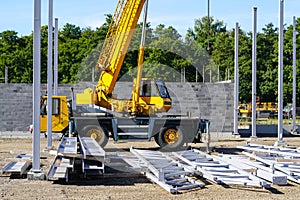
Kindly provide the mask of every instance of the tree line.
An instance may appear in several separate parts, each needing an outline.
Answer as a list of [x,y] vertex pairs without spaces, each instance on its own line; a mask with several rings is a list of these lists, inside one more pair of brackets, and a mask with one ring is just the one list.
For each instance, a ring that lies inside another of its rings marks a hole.
[[[194,27],[188,29],[185,36],[180,35],[174,27],[161,24],[153,28],[150,23],[147,24],[146,43],[143,71],[143,77],[153,77],[167,81],[214,82],[234,79],[234,47],[235,29],[228,30],[224,22],[210,18],[205,17],[195,20]],[[84,28],[67,23],[59,31],[58,41],[59,45],[58,49],[59,53],[58,80],[60,84],[70,84],[80,81],[96,81],[100,73],[95,68],[112,16],[106,14],[106,22],[99,27],[94,29],[88,27]],[[32,83],[33,79],[33,34],[25,36],[18,36],[18,32],[11,30],[0,32],[0,79],[4,77],[5,67],[8,67],[8,79],[10,83]],[[278,28],[270,23],[265,25],[257,35],[257,93],[261,101],[277,102],[278,60]],[[239,28],[239,66],[240,102],[251,102],[252,74],[252,32],[246,32]],[[284,103],[292,102],[292,58],[293,54],[292,47],[293,43],[292,39],[293,31],[292,25],[285,25],[284,36]],[[138,24],[125,59],[119,78],[121,80],[130,80],[135,76],[139,49],[142,25]],[[47,83],[47,49],[48,33],[47,26],[42,26],[41,31],[41,83]],[[300,81],[297,81],[297,94],[300,94]],[[296,30],[300,30],[300,22],[297,18]],[[300,80],[300,70],[298,66],[297,71],[297,79]],[[299,48],[300,43],[298,39],[296,48]],[[297,103],[300,104],[300,98],[297,96]],[[299,66],[299,59],[296,64]]]

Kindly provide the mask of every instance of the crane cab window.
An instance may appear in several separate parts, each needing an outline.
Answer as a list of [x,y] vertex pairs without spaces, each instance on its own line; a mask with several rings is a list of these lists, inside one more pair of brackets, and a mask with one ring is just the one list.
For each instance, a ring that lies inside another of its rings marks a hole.
[[164,98],[170,98],[170,96],[166,87],[163,81],[156,80],[156,84],[159,91],[161,97]]
[[[52,115],[57,115],[59,114],[60,106],[60,102],[58,98],[53,98],[52,101]],[[46,97],[45,99],[42,99],[41,104],[41,115],[46,115],[48,110],[47,101]]]
[[159,96],[159,94],[157,90],[157,88],[154,82],[150,80],[143,80],[141,85],[142,85],[140,93],[140,96],[148,97]]

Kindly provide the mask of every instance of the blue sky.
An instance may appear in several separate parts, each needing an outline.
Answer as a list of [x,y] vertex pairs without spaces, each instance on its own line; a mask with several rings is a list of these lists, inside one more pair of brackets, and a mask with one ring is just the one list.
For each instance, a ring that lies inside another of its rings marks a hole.
[[[252,9],[254,6],[258,7],[258,31],[268,23],[272,22],[276,27],[278,23],[278,0],[210,0],[211,4],[210,14],[216,19],[222,20],[230,30],[234,27],[235,22],[239,22],[242,29],[246,31],[251,31],[252,27]],[[153,27],[161,23],[176,28],[183,36],[187,29],[193,27],[195,18],[200,18],[207,15],[207,0],[149,0],[149,8],[148,19]],[[59,25],[61,29],[66,22],[83,27],[89,27],[93,28],[101,26],[105,19],[104,14],[113,13],[115,9],[118,0],[54,0],[54,17],[59,18]],[[28,35],[33,29],[33,4],[34,0],[0,0],[0,32],[7,30],[15,30],[21,35]],[[300,0],[285,0],[285,24],[292,24],[292,16],[300,17]],[[42,0],[42,25],[47,25],[48,9],[48,0]]]

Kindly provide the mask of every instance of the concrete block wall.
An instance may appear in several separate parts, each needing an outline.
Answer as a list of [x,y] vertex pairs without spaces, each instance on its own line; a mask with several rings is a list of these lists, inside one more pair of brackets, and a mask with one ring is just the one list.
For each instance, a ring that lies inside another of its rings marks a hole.
[[0,131],[23,131],[27,129],[32,122],[32,84],[0,84]]
[[[211,121],[211,131],[218,132],[231,132],[233,129],[233,83],[190,83],[168,82],[166,84],[173,102],[173,107],[167,114],[180,114],[184,115],[191,111],[192,116],[197,116]],[[0,131],[27,131],[31,123],[32,125],[32,84],[13,84],[0,84]],[[73,87],[75,93],[80,93],[84,89],[88,87],[93,87],[96,83],[86,82],[72,85],[70,84],[65,84],[59,85],[58,91],[58,95],[65,95],[71,98],[71,92],[70,88]],[[132,85],[130,82],[121,82],[116,85],[114,93],[118,94],[118,98],[121,99],[130,98]],[[43,94],[47,87],[44,83],[41,87],[41,94]]]
[[179,113],[186,114],[187,112],[191,112],[192,116],[197,116],[203,119],[209,119],[211,123],[211,131],[216,132],[231,132],[233,129],[233,83],[186,83],[184,85],[178,84],[167,84],[167,87],[175,94],[176,98],[173,109],[169,111],[175,114],[175,113]]

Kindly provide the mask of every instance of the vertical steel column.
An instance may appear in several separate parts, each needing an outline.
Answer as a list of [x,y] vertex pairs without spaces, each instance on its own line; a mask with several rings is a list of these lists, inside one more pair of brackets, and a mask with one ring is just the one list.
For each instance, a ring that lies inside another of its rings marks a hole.
[[53,148],[52,145],[52,86],[53,80],[52,61],[52,42],[53,36],[52,38],[53,32],[53,0],[49,0],[48,25],[48,63],[47,65],[48,69],[47,73],[48,77],[47,82],[47,93],[48,97],[47,104],[48,109],[47,110],[47,134],[48,132],[47,139],[47,147],[48,149],[52,149]]
[[293,20],[293,86],[292,109],[292,117],[293,121],[292,125],[293,127],[293,131],[297,131],[296,122],[296,38],[297,34],[296,27],[296,19],[294,15]]
[[92,81],[94,84],[95,80],[95,67],[93,65],[92,70]]
[[218,83],[220,80],[220,67],[218,65]]
[[183,80],[183,68],[181,68],[180,77],[180,81],[182,84]]
[[235,65],[234,82],[234,98],[234,134],[238,134],[238,116],[239,108],[238,110],[239,92],[239,66],[238,62],[239,58],[239,25],[240,24],[236,23],[235,34]]
[[283,33],[284,25],[283,27],[284,7],[284,0],[279,0],[279,33],[278,50],[279,48],[278,55],[278,139],[275,145],[280,146],[278,145],[282,146],[284,144],[283,139],[283,38]]
[[186,68],[184,66],[183,71],[183,82],[186,82]]
[[207,51],[211,50],[210,49],[210,0],[208,0],[208,16],[207,14],[208,20],[208,29],[207,42],[208,40],[207,45]]
[[212,81],[212,66],[210,64],[210,84]]
[[8,82],[8,67],[6,65],[5,70],[5,84],[9,83]]
[[33,50],[33,156],[32,171],[35,172],[39,172],[41,171],[40,166],[40,78],[41,56],[41,48],[40,50],[41,44],[41,0],[34,0],[34,27]]
[[230,80],[230,70],[231,69],[227,68],[227,80]]
[[203,84],[205,81],[205,66],[203,64],[203,72],[202,70],[203,76],[202,74],[203,80]]
[[257,66],[256,59],[256,51],[257,27],[257,7],[253,7],[253,24],[252,43],[252,134],[251,139],[255,139],[257,138],[256,129],[256,89],[256,70]]
[[54,39],[54,92],[54,96],[57,96],[58,94],[58,18],[55,18],[55,22]]

